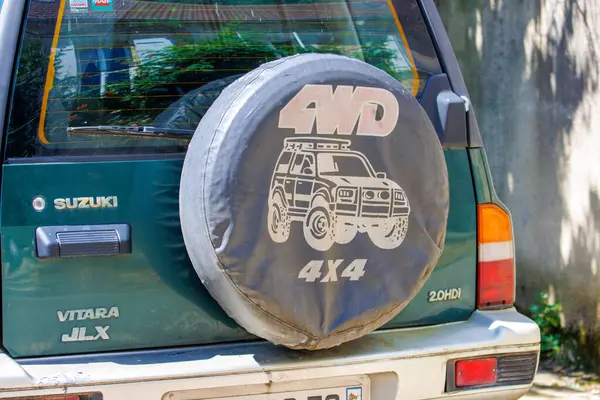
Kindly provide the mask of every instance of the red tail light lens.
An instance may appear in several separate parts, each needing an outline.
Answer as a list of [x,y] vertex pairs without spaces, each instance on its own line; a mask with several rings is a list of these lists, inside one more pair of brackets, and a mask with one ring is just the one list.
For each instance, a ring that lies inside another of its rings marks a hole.
[[478,308],[483,308],[502,305],[512,305],[514,302],[514,262],[511,258],[506,260],[502,260],[487,262],[479,262],[479,268],[478,285],[479,289],[478,296]]
[[452,359],[448,360],[446,364],[446,383],[445,392],[450,393],[460,391],[466,391],[488,387],[514,386],[517,385],[529,385],[533,382],[537,368],[538,362],[538,351],[532,352],[523,352],[482,355],[478,358]]
[[486,359],[463,360],[455,362],[455,384],[456,388],[463,387],[489,385],[496,382],[497,374],[497,362],[496,358],[484,358]]
[[478,204],[478,262],[477,285],[477,307],[481,309],[510,306],[514,303],[515,295],[515,273],[514,250],[511,219],[509,214],[496,204]]

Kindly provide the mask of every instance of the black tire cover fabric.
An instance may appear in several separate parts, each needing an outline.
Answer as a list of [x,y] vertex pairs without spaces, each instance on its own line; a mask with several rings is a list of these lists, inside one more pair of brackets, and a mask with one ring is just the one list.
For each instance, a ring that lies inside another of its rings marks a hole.
[[224,88],[243,75],[238,74],[229,77],[216,80],[202,86],[187,93],[178,100],[172,104],[155,118],[151,125],[161,127],[168,127],[174,125],[179,129],[195,129],[209,108],[218,97]]
[[253,334],[290,348],[315,350],[335,346],[375,330],[396,316],[422,287],[441,255],[448,216],[449,188],[444,155],[433,126],[416,99],[399,82],[381,70],[356,59],[327,54],[304,54],[266,63],[229,85],[202,118],[188,149],[181,178],[180,197],[180,219],[187,251],[201,281],[227,314]]

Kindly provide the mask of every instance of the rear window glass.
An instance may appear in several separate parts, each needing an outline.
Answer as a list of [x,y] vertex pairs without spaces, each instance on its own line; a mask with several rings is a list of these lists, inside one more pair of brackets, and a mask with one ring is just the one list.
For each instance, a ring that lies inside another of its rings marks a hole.
[[66,128],[98,125],[151,126],[193,130],[208,108],[228,84],[263,63],[292,54],[311,52],[336,53],[358,58],[382,68],[396,78],[418,97],[428,77],[441,71],[433,47],[416,1],[366,0],[216,0],[152,1],[118,0],[33,0],[30,5],[19,60],[7,140],[8,158],[75,155],[150,154],[184,152],[189,141],[182,139],[163,139],[100,135],[89,132],[76,134]]

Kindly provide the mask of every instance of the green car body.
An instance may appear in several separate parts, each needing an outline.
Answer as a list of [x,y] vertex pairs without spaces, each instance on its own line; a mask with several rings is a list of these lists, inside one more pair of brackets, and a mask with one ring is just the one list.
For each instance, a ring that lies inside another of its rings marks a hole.
[[[4,346],[15,357],[82,353],[214,343],[255,339],[229,319],[201,285],[187,256],[178,220],[178,189],[183,159],[118,161],[104,162],[3,165],[3,189],[18,186],[19,190],[3,190],[2,217]],[[393,328],[436,324],[466,320],[475,308],[476,230],[476,196],[471,175],[470,157],[467,149],[449,149],[445,151],[450,183],[450,209],[444,254],[427,283],[411,303],[386,328]],[[41,260],[36,257],[35,231],[38,226],[102,224],[120,223],[124,221],[131,225],[132,255],[112,257],[91,257]],[[119,207],[107,208],[55,209],[54,199],[84,197],[117,196]],[[61,322],[58,313],[70,311],[116,307],[120,318],[102,319],[77,319]],[[71,333],[74,327],[84,327],[91,333],[98,325],[107,326],[110,340],[94,340],[70,343],[61,341],[62,335]],[[461,288],[461,299],[429,303],[429,292]],[[38,195],[46,199],[47,207],[43,212],[34,211],[31,203]]]

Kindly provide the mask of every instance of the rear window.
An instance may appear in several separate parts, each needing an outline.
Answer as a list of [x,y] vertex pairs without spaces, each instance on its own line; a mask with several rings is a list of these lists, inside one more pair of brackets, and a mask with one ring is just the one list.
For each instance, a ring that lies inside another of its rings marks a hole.
[[430,75],[441,72],[424,22],[415,0],[392,2],[388,0],[216,0],[152,1],[118,0],[33,0],[30,5],[19,59],[6,147],[8,158],[78,155],[100,155],[178,153],[185,152],[188,141],[184,139],[163,139],[71,133],[66,128],[97,125],[152,126],[186,129],[194,129],[208,108],[228,84],[263,63],[296,53],[321,52],[341,54],[361,59],[387,71],[418,97]]

